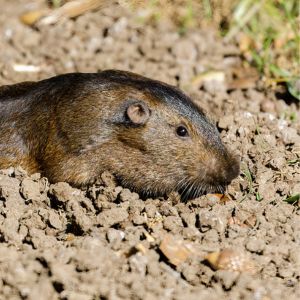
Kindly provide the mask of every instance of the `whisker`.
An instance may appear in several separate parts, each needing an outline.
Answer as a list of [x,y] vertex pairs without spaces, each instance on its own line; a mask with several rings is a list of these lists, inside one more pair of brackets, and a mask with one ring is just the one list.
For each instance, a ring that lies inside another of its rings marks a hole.
[[188,188],[186,195],[187,193],[187,198],[191,198],[190,197],[194,183],[192,182],[190,182],[189,185],[189,190]]

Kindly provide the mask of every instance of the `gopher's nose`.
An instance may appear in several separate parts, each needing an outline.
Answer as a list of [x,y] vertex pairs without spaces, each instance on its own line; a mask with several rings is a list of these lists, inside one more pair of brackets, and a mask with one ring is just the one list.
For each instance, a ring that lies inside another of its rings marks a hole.
[[240,171],[240,167],[239,160],[236,158],[232,157],[230,161],[229,161],[227,165],[225,174],[224,178],[228,184],[239,175]]
[[226,156],[221,159],[217,159],[213,162],[211,168],[209,173],[208,171],[208,177],[213,185],[228,185],[232,180],[238,176],[240,172],[239,161],[237,158],[229,154],[226,155]]

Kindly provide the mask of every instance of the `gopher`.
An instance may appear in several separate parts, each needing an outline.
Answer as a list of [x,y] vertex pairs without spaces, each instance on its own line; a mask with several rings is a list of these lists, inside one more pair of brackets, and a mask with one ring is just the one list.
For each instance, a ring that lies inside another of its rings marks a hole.
[[129,72],[116,70],[107,70],[99,73],[73,73],[61,75],[37,82],[26,82],[0,87],[0,168],[20,165],[30,173],[40,172],[52,182],[65,181],[75,186],[83,186],[94,183],[103,171],[107,170],[114,174],[122,185],[142,194],[157,196],[161,196],[173,191],[177,191],[189,199],[207,192],[223,192],[225,187],[239,174],[239,160],[225,148],[221,140],[217,128],[206,116],[202,109],[195,104],[191,99],[176,87]]

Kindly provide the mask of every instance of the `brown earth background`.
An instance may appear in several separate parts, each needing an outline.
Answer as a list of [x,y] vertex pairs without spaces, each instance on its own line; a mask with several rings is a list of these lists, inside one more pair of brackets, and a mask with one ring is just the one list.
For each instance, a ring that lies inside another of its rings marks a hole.
[[[22,1],[0,1],[0,85],[29,80],[37,80],[68,72],[94,72],[111,68],[128,70],[178,86],[203,106],[217,122],[223,141],[241,157],[241,174],[229,187],[226,202],[213,194],[182,203],[178,195],[172,193],[168,198],[140,199],[139,195],[117,185],[111,174],[104,173],[97,184],[84,190],[74,188],[65,183],[49,184],[48,180],[37,174],[29,176],[21,168],[0,170],[0,299],[117,299],[249,299],[258,300],[281,299],[300,299],[300,217],[299,202],[293,204],[283,201],[300,192],[300,115],[299,104],[281,94],[264,88],[260,81],[252,80],[256,73],[242,61],[240,51],[235,42],[226,43],[212,28],[194,29],[181,34],[172,22],[165,19],[158,22],[142,22],[143,11],[132,11],[125,7],[113,5],[94,12],[89,12],[71,20],[63,20],[53,25],[42,25],[32,28],[21,23],[18,16],[30,7]],[[255,264],[255,272],[223,270],[215,270],[203,259],[208,253],[221,251],[226,248],[233,249]],[[179,245],[189,254],[177,263],[164,250],[161,243]],[[24,71],[24,65],[33,66],[32,72]],[[245,80],[239,80],[239,76],[247,76]]]

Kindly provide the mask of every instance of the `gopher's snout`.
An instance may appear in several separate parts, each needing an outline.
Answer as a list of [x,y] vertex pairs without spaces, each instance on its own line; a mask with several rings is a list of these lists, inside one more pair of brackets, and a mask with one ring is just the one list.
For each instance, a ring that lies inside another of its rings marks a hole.
[[208,177],[211,185],[215,185],[216,186],[220,185],[224,187],[231,183],[232,180],[236,178],[239,174],[240,170],[239,162],[237,158],[232,155],[228,153],[226,153],[226,155],[224,159],[219,159],[215,165],[210,168],[209,176]]
[[226,162],[226,163],[219,172],[216,172],[215,181],[218,184],[225,186],[231,183],[231,181],[237,177],[239,175],[240,169],[238,160],[235,158],[231,158],[231,159]]

